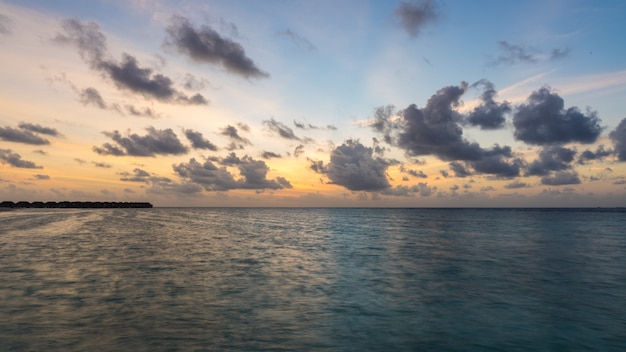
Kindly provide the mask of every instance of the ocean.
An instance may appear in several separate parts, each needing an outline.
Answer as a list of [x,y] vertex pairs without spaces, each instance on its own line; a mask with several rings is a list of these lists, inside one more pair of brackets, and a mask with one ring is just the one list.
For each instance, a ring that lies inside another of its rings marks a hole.
[[626,351],[626,212],[622,209],[319,209],[221,208],[157,208],[149,209],[25,209],[0,212],[0,351],[600,351]]

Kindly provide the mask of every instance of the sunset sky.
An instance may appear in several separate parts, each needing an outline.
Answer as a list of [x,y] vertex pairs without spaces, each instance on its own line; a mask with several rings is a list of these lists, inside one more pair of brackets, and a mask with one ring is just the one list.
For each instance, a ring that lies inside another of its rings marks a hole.
[[525,1],[320,1],[266,0],[262,1],[68,0],[0,0],[0,201],[148,201],[157,206],[284,206],[465,207],[626,206],[626,5],[624,1],[529,0]]

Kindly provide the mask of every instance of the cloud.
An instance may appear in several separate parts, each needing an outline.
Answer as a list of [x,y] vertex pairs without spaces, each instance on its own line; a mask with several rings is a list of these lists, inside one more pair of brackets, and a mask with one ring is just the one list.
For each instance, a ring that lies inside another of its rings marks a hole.
[[500,50],[500,55],[495,59],[491,60],[488,64],[491,66],[497,66],[503,64],[511,65],[519,63],[536,63],[540,61],[548,61],[557,60],[568,56],[571,51],[567,48],[563,49],[553,48],[549,54],[545,54],[533,48],[523,46],[510,43],[507,41],[500,41],[497,43]]
[[112,166],[110,164],[102,162],[92,162],[95,167],[102,168],[111,168]]
[[91,87],[83,89],[80,93],[80,102],[84,105],[92,105],[100,109],[107,109],[107,105],[97,89]]
[[157,118],[161,117],[159,113],[156,112],[152,109],[148,107],[143,108],[142,110],[130,104],[126,104],[128,105],[125,105],[126,112],[130,114],[131,115],[140,117]]
[[325,130],[337,130],[337,127],[334,126],[329,124],[321,127],[310,124],[301,123],[294,120],[294,126],[299,129],[308,130],[318,130],[316,129]]
[[509,189],[511,189],[526,188],[531,186],[527,183],[518,181],[515,181],[505,185],[504,188]]
[[[264,161],[256,160],[248,156],[238,158],[233,152],[228,160],[218,159],[215,161],[223,165],[219,167],[210,160],[207,160],[203,163],[198,162],[195,158],[191,158],[188,163],[181,163],[173,166],[174,171],[182,178],[190,181],[202,186],[206,191],[226,191],[236,189],[254,189],[258,190],[271,189],[275,190],[287,188],[292,188],[291,184],[283,177],[278,177],[273,180],[267,180],[267,174],[269,169]],[[224,164],[238,167],[241,178],[237,179],[229,172]]]
[[516,139],[530,144],[543,145],[572,142],[587,143],[595,142],[603,129],[600,125],[600,120],[595,112],[587,111],[586,115],[582,113],[575,106],[564,110],[564,102],[562,98],[547,87],[543,87],[530,95],[526,103],[518,106],[513,118],[515,130],[514,134]]
[[119,173],[124,177],[120,178],[121,181],[130,182],[138,182],[149,183],[151,180],[151,174],[144,170],[139,168],[135,168],[132,174],[125,172]]
[[552,171],[558,171],[567,170],[572,168],[571,164],[577,151],[559,146],[546,146],[540,151],[538,159],[529,164],[526,174],[527,176],[536,175],[543,176],[548,174]]
[[352,191],[380,191],[391,187],[386,175],[386,171],[390,163],[378,157],[373,157],[373,149],[364,146],[357,141],[349,140],[343,144],[334,149],[331,154],[330,161],[326,166],[319,162],[314,162],[309,166],[312,170],[326,174],[332,183],[342,186]]
[[199,93],[189,97],[177,91],[174,87],[173,81],[168,77],[159,73],[155,73],[153,69],[140,67],[136,59],[132,56],[124,53],[122,62],[118,63],[111,61],[104,61],[100,63],[99,69],[107,73],[109,78],[115,83],[118,88],[138,93],[146,97],[151,97],[163,101],[172,101],[185,104],[194,105],[205,105],[209,102]]
[[275,120],[275,119],[271,118],[270,120],[265,120],[261,123],[265,126],[272,132],[277,134],[281,137],[287,139],[296,140],[300,141],[301,139],[297,137],[291,128],[282,123]]
[[165,29],[168,35],[163,44],[167,48],[174,48],[181,53],[200,63],[220,64],[229,72],[237,74],[247,78],[260,78],[269,77],[268,73],[261,71],[251,59],[247,57],[243,48],[240,44],[222,36],[213,29],[207,25],[196,28],[186,18],[179,16],[173,16],[170,25]]
[[26,123],[21,123],[17,126],[24,130],[30,131],[36,133],[48,135],[53,136],[59,136],[60,134],[56,129],[48,127],[45,127],[38,124]]
[[438,20],[440,16],[438,5],[434,0],[423,0],[411,2],[405,1],[400,2],[394,13],[400,24],[407,33],[412,37],[417,37],[422,29],[427,25]]
[[[252,145],[252,143],[247,139],[239,135],[237,128],[231,125],[226,126],[228,127],[223,128],[221,134],[228,137],[231,141],[230,145],[226,148],[229,150],[239,149],[243,149],[247,145]],[[240,125],[238,126],[244,130],[249,130],[247,125]]]
[[552,186],[575,184],[580,184],[581,182],[576,172],[564,171],[559,171],[553,175],[541,177],[541,183],[544,185],[554,185]]
[[494,101],[496,93],[493,83],[486,80],[482,80],[472,85],[474,87],[479,85],[483,85],[483,92],[480,98],[482,103],[471,111],[465,120],[471,125],[478,126],[484,130],[490,130],[504,127],[505,121],[505,115],[511,112],[511,107],[508,102],[498,103]]
[[17,129],[10,127],[0,127],[0,139],[5,141],[36,145],[45,145],[50,144],[49,140],[36,135],[32,132],[27,130]]
[[603,158],[614,154],[614,150],[607,149],[602,145],[597,147],[595,152],[588,149],[582,152],[579,157],[578,162],[580,165],[584,164],[588,161],[593,160],[602,160]]
[[450,162],[449,165],[450,169],[454,172],[456,177],[462,178],[466,177],[471,176],[471,172],[462,164],[458,162]]
[[281,155],[279,154],[267,151],[263,151],[262,156],[262,158],[266,159],[277,158],[281,158]]
[[299,48],[305,49],[310,52],[318,50],[308,39],[294,32],[290,29],[289,29],[278,32],[277,33],[278,37],[279,36],[285,37],[289,39]]
[[298,158],[300,156],[304,153],[304,145],[301,144],[297,146],[294,149],[293,153],[294,157]]
[[208,140],[203,137],[202,133],[187,129],[188,130],[184,130],[185,135],[192,144],[192,148],[197,149],[202,149],[214,151],[217,151],[217,146],[212,143]]
[[[81,56],[90,66],[94,70],[104,73],[119,89],[136,93],[148,98],[154,98],[161,101],[193,105],[208,105],[208,100],[198,93],[189,97],[177,90],[170,78],[153,70],[153,69],[140,66],[136,58],[126,53],[122,54],[122,62],[118,63],[106,57],[107,53],[106,37],[101,33],[98,24],[93,22],[83,23],[76,19],[65,19],[61,24],[64,33],[59,33],[53,40],[58,43],[67,43],[75,45],[78,49]],[[97,102],[97,98],[87,92],[86,101]]]
[[616,129],[610,132],[609,136],[613,143],[615,151],[618,157],[618,161],[626,161],[626,117],[620,121]]
[[0,34],[7,35],[11,33],[11,27],[13,26],[13,22],[11,18],[1,13],[0,14]]
[[180,141],[176,135],[171,129],[157,130],[151,126],[145,129],[148,133],[144,136],[140,136],[136,134],[128,132],[126,137],[121,135],[117,130],[110,132],[103,132],[103,134],[112,139],[117,145],[106,143],[99,147],[92,147],[95,152],[102,155],[108,155],[121,156],[125,155],[134,156],[176,155],[184,154],[189,150]]
[[51,179],[49,175],[42,174],[38,174],[34,175],[34,177],[36,180],[49,180]]
[[33,162],[21,159],[21,154],[13,153],[11,149],[0,149],[0,163],[9,165],[16,168],[40,169],[44,167],[37,165]]

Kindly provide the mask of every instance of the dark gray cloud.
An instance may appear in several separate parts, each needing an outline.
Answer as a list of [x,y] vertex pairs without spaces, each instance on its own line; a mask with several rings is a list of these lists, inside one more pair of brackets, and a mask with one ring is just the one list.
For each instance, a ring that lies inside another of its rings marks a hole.
[[258,78],[269,77],[269,74],[260,70],[256,65],[246,54],[242,46],[238,43],[223,37],[208,25],[204,25],[199,28],[195,28],[186,18],[179,16],[174,16],[170,24],[166,29],[168,36],[163,43],[165,47],[172,48],[196,61],[201,63],[220,64],[228,71],[242,76],[248,78]]
[[299,129],[308,130],[318,130],[316,129],[325,130],[337,130],[337,127],[334,126],[329,124],[325,126],[314,126],[316,125],[302,123],[294,120],[294,126]]
[[176,90],[174,86],[174,82],[168,77],[162,74],[156,72],[150,68],[140,67],[135,57],[128,54],[124,54],[121,64],[111,60],[107,61],[103,61],[97,66],[100,70],[106,72],[109,78],[115,83],[118,88],[140,94],[149,98],[156,98],[157,100],[173,102],[192,105],[204,105],[208,104],[208,100],[198,93],[189,97]]
[[[371,127],[377,132],[383,134],[385,142],[404,149],[409,156],[434,155],[443,160],[452,162],[451,166],[458,177],[465,177],[472,174],[472,170],[478,173],[494,175],[498,178],[509,178],[518,176],[524,165],[523,160],[514,156],[510,147],[496,145],[488,149],[482,148],[478,143],[469,141],[463,137],[463,130],[460,123],[466,123],[468,119],[454,109],[460,105],[460,99],[469,86],[463,81],[459,86],[450,86],[442,88],[428,100],[426,106],[420,110],[414,103],[396,115],[392,105],[377,108]],[[484,85],[483,104],[474,110],[473,124],[481,125],[487,128],[495,128],[502,125],[504,121],[503,114],[511,110],[507,103],[498,103],[494,101],[495,90],[489,81],[478,81],[474,86]],[[445,177],[450,176],[447,172],[441,174]],[[456,162],[464,160],[465,164]]]
[[[194,157],[187,163],[182,163],[173,166],[174,171],[182,178],[190,181],[202,186],[206,191],[226,191],[236,189],[250,189],[261,190],[270,189],[275,190],[287,188],[292,188],[291,184],[283,177],[278,177],[273,180],[267,179],[268,167],[264,161],[256,160],[248,156],[240,158],[233,153],[228,157],[223,159],[217,158],[213,161],[207,160],[203,163],[198,162]],[[239,170],[240,178],[237,179],[227,170],[226,165],[231,166],[236,166]],[[214,165],[214,161],[221,165],[221,166]]]
[[294,32],[290,29],[277,32],[277,36],[286,37],[292,42],[299,48],[303,49],[310,52],[318,50],[307,38],[306,38]]
[[133,105],[129,104],[128,104],[124,106],[127,113],[128,113],[133,116],[144,117],[152,118],[156,119],[161,117],[161,115],[152,109],[148,107],[144,107],[143,109],[138,108]]
[[12,152],[12,149],[0,149],[0,163],[9,165],[16,168],[40,169],[44,167],[37,165],[33,162],[22,159],[20,154]]
[[5,141],[21,143],[35,145],[47,145],[51,142],[47,139],[37,135],[32,130],[21,128],[17,129],[12,127],[0,127],[0,139]]
[[267,151],[263,151],[262,156],[262,158],[267,159],[277,158],[281,158],[282,156],[279,154],[272,152]]
[[531,186],[527,183],[518,181],[515,181],[505,185],[504,188],[509,189],[511,189],[526,188]]
[[472,85],[475,86],[483,85],[483,92],[480,98],[482,103],[471,111],[466,119],[469,124],[480,127],[482,129],[487,130],[496,129],[504,127],[506,119],[505,115],[511,112],[511,105],[507,102],[497,103],[494,99],[497,93],[496,92],[493,83],[486,80],[482,80]]
[[525,167],[525,162],[520,158],[515,157],[510,147],[506,146],[502,147],[496,144],[493,148],[483,150],[483,157],[478,160],[470,161],[469,163],[477,173],[494,175],[497,178],[512,178],[520,175],[520,171]]
[[580,165],[585,164],[589,161],[594,160],[601,160],[606,157],[614,154],[614,150],[607,149],[602,145],[597,147],[595,152],[588,149],[582,152],[579,157],[578,162]]
[[60,134],[56,129],[39,125],[40,124],[24,123],[20,123],[18,126],[19,128],[36,133],[48,135],[58,137],[56,136],[60,136]]
[[208,140],[203,137],[202,133],[198,132],[188,129],[184,130],[186,138],[192,143],[192,148],[197,149],[202,149],[214,151],[217,151],[217,146],[212,143]]
[[352,191],[380,191],[391,187],[386,175],[386,171],[389,165],[387,161],[378,157],[373,157],[373,149],[363,146],[359,141],[349,140],[337,147],[332,151],[329,163],[325,166],[320,162],[312,161],[310,168],[316,172],[325,173],[332,183],[342,186]]
[[468,85],[463,81],[460,86],[450,86],[440,89],[437,93],[430,97],[425,107],[421,109],[414,104],[401,111],[398,119],[393,120],[393,106],[388,106],[377,109],[374,121],[371,125],[375,131],[383,133],[385,142],[395,145],[405,150],[409,156],[434,155],[443,160],[451,161],[458,160],[478,160],[483,156],[483,151],[477,143],[470,142],[462,137],[463,132],[459,122],[462,116],[452,108],[459,106],[461,96],[465,91]]
[[127,172],[121,172],[120,175],[123,176],[119,179],[122,181],[128,182],[132,182],[149,183],[152,179],[152,177],[149,172],[139,168],[135,168],[132,174]]
[[[229,138],[231,142],[227,148],[228,150],[243,149],[247,145],[252,145],[252,143],[247,139],[239,135],[237,128],[231,125],[229,125],[221,130],[221,134]],[[243,124],[239,124],[239,127],[243,129],[244,131],[249,130],[247,126]]]
[[42,174],[38,174],[34,175],[34,177],[36,180],[49,180],[52,178],[48,175]]
[[564,100],[556,93],[552,92],[550,88],[543,87],[529,96],[526,103],[518,106],[513,118],[513,122],[515,129],[515,138],[530,144],[543,145],[572,142],[587,143],[595,142],[603,129],[600,125],[600,120],[595,112],[589,111],[585,114],[581,113],[577,107],[564,108]]
[[410,175],[414,177],[421,178],[426,178],[428,177],[423,171],[419,170],[410,169],[406,170],[405,171],[403,167],[401,167],[401,171],[405,172]]
[[467,177],[472,175],[470,171],[461,163],[457,162],[450,162],[449,165],[450,169],[454,172],[456,177],[462,178]]
[[618,157],[618,161],[626,161],[626,117],[620,121],[616,129],[610,132],[609,136],[613,143],[615,151]]
[[297,136],[295,134],[291,128],[280,122],[275,120],[273,117],[269,120],[265,120],[261,123],[265,126],[272,132],[277,134],[281,137],[287,139],[296,140],[300,141],[301,139]]
[[541,183],[544,185],[550,185],[554,186],[576,184],[580,184],[581,182],[579,177],[577,173],[573,171],[560,171],[551,175],[545,176],[541,178]]
[[99,147],[92,147],[97,154],[105,155],[124,156],[122,155],[139,156],[172,155],[179,155],[184,154],[189,150],[180,141],[176,135],[171,129],[157,130],[151,126],[145,129],[148,133],[143,137],[134,133],[127,133],[127,136],[123,136],[117,130],[110,132],[103,132],[103,134],[112,139],[117,145],[106,143]]
[[[90,66],[94,70],[101,72],[115,84],[119,89],[136,93],[148,98],[154,98],[161,101],[195,105],[208,105],[208,100],[200,94],[196,94],[190,97],[177,90],[170,78],[157,72],[151,68],[141,67],[136,58],[124,52],[121,64],[107,57],[107,47],[106,38],[100,31],[99,25],[93,22],[83,23],[76,19],[67,19],[62,21],[61,26],[64,32],[58,34],[53,40],[58,43],[67,43],[75,45],[78,49],[81,56]],[[84,99],[92,103],[96,97],[87,95]]]
[[571,164],[576,154],[575,150],[566,148],[559,146],[546,146],[540,151],[538,159],[529,164],[526,174],[527,176],[535,175],[542,176],[547,175],[552,171],[558,171],[567,170],[572,168]]
[[400,2],[394,13],[400,24],[403,28],[410,36],[415,37],[419,35],[423,27],[438,20],[440,16],[438,4],[433,0],[421,0],[417,1],[404,1]]
[[80,93],[80,102],[84,105],[92,105],[100,109],[107,109],[107,105],[97,89],[91,87],[83,89]]
[[7,35],[11,33],[11,29],[13,25],[13,22],[11,18],[1,13],[0,14],[0,34]]

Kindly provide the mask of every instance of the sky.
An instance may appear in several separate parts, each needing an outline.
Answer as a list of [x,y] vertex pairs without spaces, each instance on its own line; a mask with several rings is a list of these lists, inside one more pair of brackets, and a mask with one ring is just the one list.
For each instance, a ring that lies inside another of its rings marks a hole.
[[486,0],[354,1],[232,1],[98,0],[86,1],[0,0],[0,201],[148,201],[157,206],[396,207],[626,207],[626,20],[626,1],[543,0],[511,1]]

